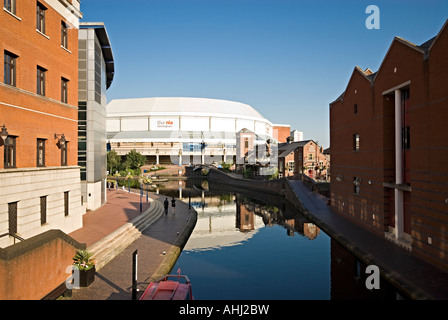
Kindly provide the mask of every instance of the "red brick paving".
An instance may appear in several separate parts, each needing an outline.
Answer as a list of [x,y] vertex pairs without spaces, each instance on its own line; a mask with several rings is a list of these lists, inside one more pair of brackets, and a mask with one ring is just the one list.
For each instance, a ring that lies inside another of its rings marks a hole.
[[107,191],[107,202],[100,209],[86,213],[83,217],[83,227],[69,234],[73,238],[79,242],[84,243],[88,247],[95,243],[144,212],[149,208],[151,202],[146,202],[146,192],[142,200],[142,212],[140,212],[140,195],[127,191],[111,189],[110,191]]

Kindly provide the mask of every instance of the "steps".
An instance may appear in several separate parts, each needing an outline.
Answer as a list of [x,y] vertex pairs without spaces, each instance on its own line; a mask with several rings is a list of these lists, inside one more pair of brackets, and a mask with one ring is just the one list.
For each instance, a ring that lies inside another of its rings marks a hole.
[[92,253],[96,263],[96,271],[100,270],[105,265],[120,253],[141,235],[141,233],[159,218],[164,213],[164,209],[162,203],[154,199],[150,199],[150,208],[140,215],[116,230],[112,233],[87,248]]

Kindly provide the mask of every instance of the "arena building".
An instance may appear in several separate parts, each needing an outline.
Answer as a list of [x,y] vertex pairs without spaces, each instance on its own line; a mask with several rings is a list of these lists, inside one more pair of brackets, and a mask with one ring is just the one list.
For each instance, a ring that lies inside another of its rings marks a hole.
[[269,139],[277,139],[277,127],[252,107],[246,104],[231,101],[201,98],[167,97],[159,98],[145,98],[112,100],[107,106],[107,137],[109,148],[114,150],[121,156],[126,155],[130,150],[134,149],[147,157],[147,163],[160,164],[206,164],[226,162],[235,164],[236,148],[236,133],[243,129],[253,131],[256,135],[256,143],[264,143]]

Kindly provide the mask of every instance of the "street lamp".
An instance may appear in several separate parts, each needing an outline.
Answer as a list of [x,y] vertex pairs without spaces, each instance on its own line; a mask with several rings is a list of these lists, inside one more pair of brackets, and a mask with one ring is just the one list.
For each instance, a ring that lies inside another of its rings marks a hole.
[[2,127],[2,129],[0,133],[0,137],[2,138],[3,142],[6,142],[6,140],[9,134],[8,133],[6,129],[5,123]]
[[59,148],[61,148],[65,145],[66,141],[65,135],[63,134],[56,134],[55,132],[54,137],[56,139],[58,139],[58,143],[57,143]]

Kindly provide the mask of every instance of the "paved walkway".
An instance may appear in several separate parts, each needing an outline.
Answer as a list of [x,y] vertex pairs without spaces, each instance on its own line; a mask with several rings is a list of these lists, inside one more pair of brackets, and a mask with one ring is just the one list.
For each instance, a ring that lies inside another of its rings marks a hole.
[[429,299],[444,300],[448,299],[448,274],[411,254],[410,252],[387,240],[379,237],[357,226],[353,223],[334,213],[326,204],[326,199],[318,194],[311,191],[300,181],[290,180],[290,183],[296,195],[300,200],[304,206],[311,214],[310,219],[313,220],[327,233],[347,247],[362,260],[367,261],[368,264],[375,264],[384,272],[385,278],[397,287],[401,288],[410,293],[412,298],[417,299]]
[[[96,273],[95,280],[88,288],[73,289],[71,300],[130,300],[132,291],[132,259],[134,250],[138,250],[138,264],[137,271],[138,290],[143,291],[151,281],[171,271],[172,267],[186,242],[196,222],[196,211],[189,211],[187,203],[177,200],[174,214],[170,210],[168,214],[164,214],[155,222],[142,232],[141,236],[117,256]],[[139,191],[135,190],[135,194],[120,190],[111,189],[108,193],[108,202],[102,207],[84,216],[84,227],[70,234],[74,238],[78,241],[87,243],[87,247],[114,231],[118,228],[139,215],[140,200]],[[154,194],[149,194],[150,199],[163,202],[165,196]],[[144,193],[143,202],[143,212],[148,209],[151,202],[146,203],[146,193]]]
[[83,228],[77,230],[69,234],[73,238],[79,242],[86,243],[87,248],[93,244],[114,231],[120,227],[138,216],[149,208],[152,197],[148,197],[149,202],[146,202],[146,191],[142,200],[142,212],[140,212],[140,195],[137,193],[129,193],[127,188],[124,192],[122,189],[110,189],[107,193],[107,203],[98,209],[87,213],[83,217]]

